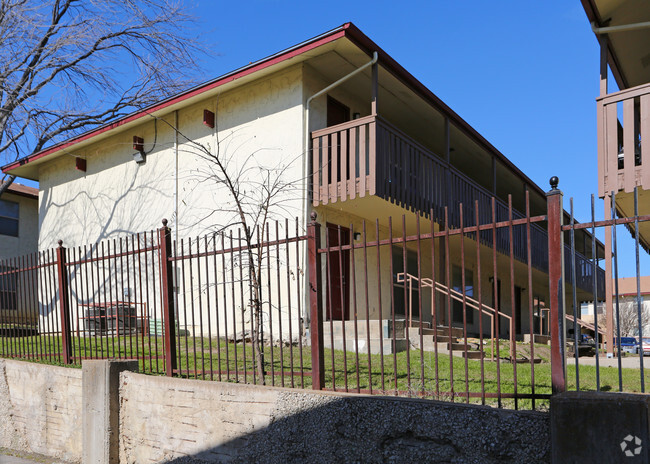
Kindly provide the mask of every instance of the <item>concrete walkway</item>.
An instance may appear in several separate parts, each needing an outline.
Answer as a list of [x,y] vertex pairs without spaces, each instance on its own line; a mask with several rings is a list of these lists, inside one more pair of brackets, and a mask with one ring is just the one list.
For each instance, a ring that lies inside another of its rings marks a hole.
[[[640,361],[639,356],[635,355],[621,357],[621,364],[623,368],[640,368]],[[599,367],[613,367],[618,368],[618,358],[613,358],[599,357]],[[595,366],[597,358],[584,356],[579,358],[579,365],[588,365]],[[650,357],[644,357],[644,368],[650,368]],[[567,356],[567,364],[571,364],[575,365],[575,358],[572,356]]]
[[32,464],[36,463],[39,464],[66,464],[62,461],[44,456],[16,451],[11,450],[4,448],[0,448],[0,464]]
[[30,464],[40,462],[23,458],[19,457],[13,456],[0,455],[0,464]]

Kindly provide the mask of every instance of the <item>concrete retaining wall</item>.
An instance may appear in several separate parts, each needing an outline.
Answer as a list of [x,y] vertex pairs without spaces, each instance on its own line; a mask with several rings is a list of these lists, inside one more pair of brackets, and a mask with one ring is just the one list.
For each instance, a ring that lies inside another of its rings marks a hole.
[[520,412],[419,400],[311,392],[286,389],[147,376],[126,372],[121,374],[120,461],[132,463],[165,461],[177,463],[204,462],[390,462],[537,463],[550,462],[550,430],[548,413]]
[[0,359],[0,447],[41,454],[73,462],[81,462],[82,450],[82,430],[80,426],[82,417],[82,404],[81,400],[82,380],[82,370]]
[[[545,413],[512,411],[423,400],[373,397],[169,378],[122,372],[110,391],[119,390],[119,394],[106,399],[104,411],[119,410],[119,463],[161,462],[186,463],[215,462],[378,462],[547,463],[551,460],[549,415]],[[83,406],[94,383],[108,381],[114,369],[90,369],[84,366],[84,379],[81,370],[0,359],[0,447],[38,453],[71,462],[81,462],[90,443],[93,434],[82,434],[82,426],[101,405],[100,398],[84,412]],[[117,462],[117,455],[105,454],[92,462]],[[109,433],[115,426],[105,419]]]

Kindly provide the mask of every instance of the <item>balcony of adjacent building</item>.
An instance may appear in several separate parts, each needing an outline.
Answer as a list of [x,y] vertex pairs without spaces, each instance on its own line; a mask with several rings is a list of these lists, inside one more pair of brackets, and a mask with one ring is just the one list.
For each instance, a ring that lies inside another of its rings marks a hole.
[[[629,217],[635,214],[635,188],[637,192],[637,210],[640,215],[650,214],[650,57],[647,50],[650,39],[650,2],[636,0],[583,0],[584,7],[600,47],[600,96],[597,101],[598,173],[598,195],[605,200],[607,210],[614,201],[616,213],[621,217]],[[650,223],[642,222],[638,228],[641,245],[650,250]]]

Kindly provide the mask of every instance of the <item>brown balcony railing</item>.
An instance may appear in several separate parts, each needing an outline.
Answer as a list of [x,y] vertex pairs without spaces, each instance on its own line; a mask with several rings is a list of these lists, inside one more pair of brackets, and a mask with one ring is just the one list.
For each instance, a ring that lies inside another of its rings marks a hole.
[[[598,99],[598,162],[599,196],[603,198],[606,193],[613,191],[617,192],[622,190],[629,193],[633,191],[635,186],[639,186],[645,189],[650,189],[650,83],[607,95]],[[622,115],[622,121],[618,118]]]
[[[312,132],[313,164],[313,202],[314,206],[350,200],[371,195],[375,195],[412,211],[418,211],[428,216],[432,211],[436,222],[442,224],[445,218],[444,208],[448,207],[447,215],[449,228],[460,227],[460,204],[463,209],[464,225],[468,227],[475,225],[475,209],[478,202],[480,224],[509,220],[509,208],[505,202],[496,199],[492,210],[493,193],[482,187],[452,166],[448,165],[420,144],[389,123],[376,116],[368,116],[356,120]],[[542,226],[531,224],[531,265],[545,273],[548,269],[547,233]],[[590,260],[576,252],[577,281],[584,291],[591,292],[593,287]],[[527,262],[527,233],[524,226],[514,226],[512,232],[514,257],[521,262]],[[504,227],[496,231],[496,249],[506,255],[510,252],[510,231]],[[486,230],[480,233],[480,240],[487,246],[493,245],[492,231]],[[604,271],[598,270],[598,292],[602,295],[604,291]],[[570,269],[571,256],[567,246],[565,252],[565,265]],[[513,209],[512,219],[523,219],[524,215]]]

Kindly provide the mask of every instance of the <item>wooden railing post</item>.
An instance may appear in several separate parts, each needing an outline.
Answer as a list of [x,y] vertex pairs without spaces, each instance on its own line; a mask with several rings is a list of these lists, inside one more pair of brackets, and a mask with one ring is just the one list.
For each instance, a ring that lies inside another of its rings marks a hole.
[[321,262],[318,250],[320,247],[320,225],[316,221],[317,213],[311,212],[311,221],[308,227],[308,247],[309,281],[310,323],[312,370],[312,388],[315,390],[320,390],[324,388],[325,381],[324,372],[323,321],[322,302],[322,287]]
[[62,245],[62,240],[58,240],[58,249],[56,249],[57,261],[58,285],[59,303],[61,326],[62,346],[62,351],[63,363],[68,364],[72,364],[72,354],[70,308],[68,294],[68,279],[66,267],[66,249]]
[[549,317],[551,341],[551,366],[552,388],[553,393],[563,392],[566,388],[565,330],[565,302],[564,279],[564,248],[562,227],[563,217],[563,194],[557,187],[559,180],[555,175],[550,181],[552,189],[546,194],[547,200],[549,271],[549,304],[550,312]]
[[163,227],[158,229],[160,268],[161,285],[160,286],[163,315],[165,354],[165,371],[167,376],[173,376],[174,372],[177,368],[176,341],[175,330],[176,326],[174,302],[173,273],[172,263],[169,258],[172,256],[171,235],[171,231],[167,226],[167,219],[162,219]]

